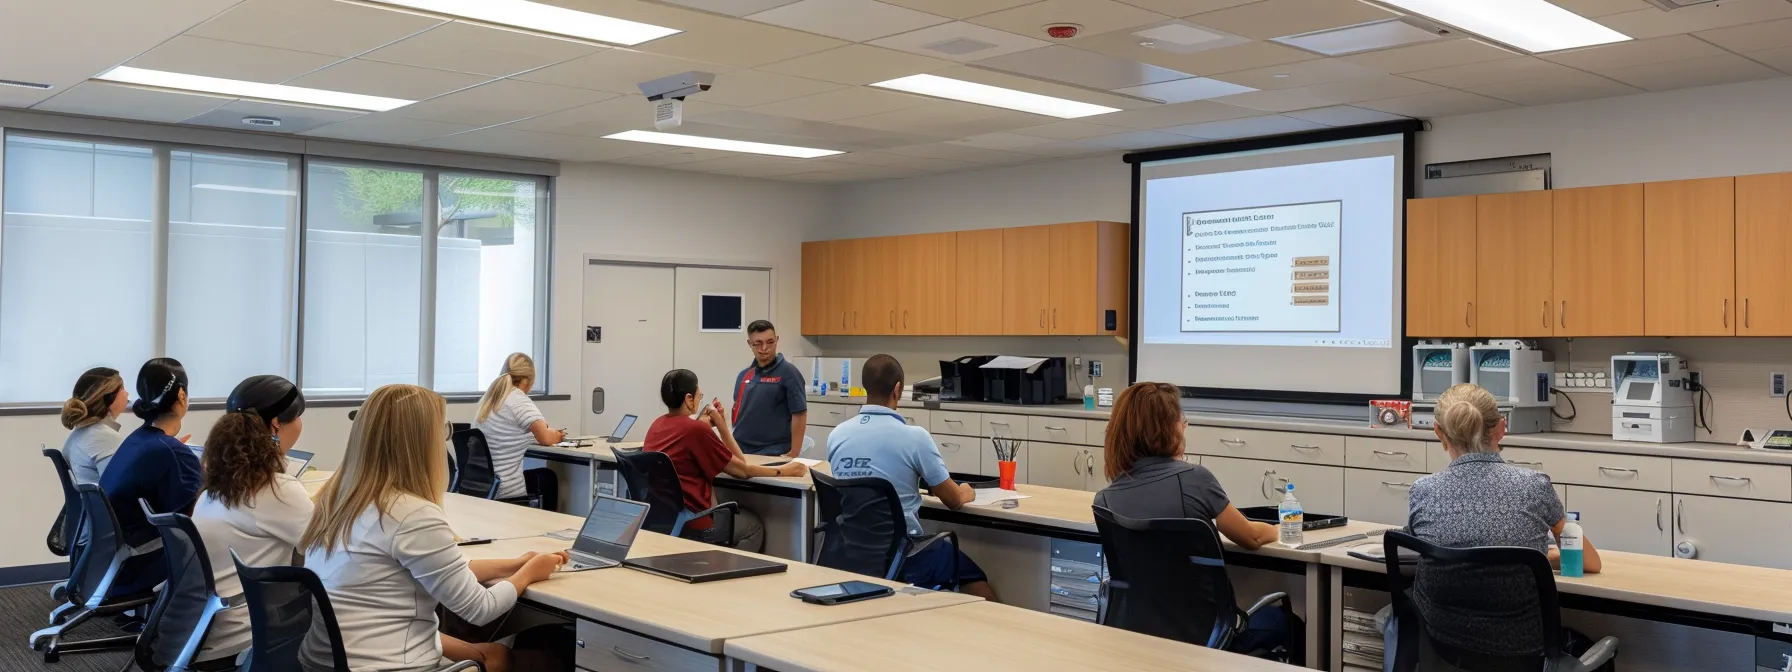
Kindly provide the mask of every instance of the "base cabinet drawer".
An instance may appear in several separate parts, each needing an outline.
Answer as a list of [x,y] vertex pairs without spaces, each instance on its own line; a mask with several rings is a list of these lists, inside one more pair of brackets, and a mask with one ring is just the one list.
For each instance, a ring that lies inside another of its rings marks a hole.
[[1397,439],[1345,436],[1345,465],[1355,468],[1425,473],[1427,464],[1427,442]]
[[917,408],[897,408],[898,413],[903,416],[907,424],[924,428],[928,428],[931,432],[931,411],[927,409]]
[[1675,495],[1672,527],[1676,543],[1689,541],[1696,548],[1698,560],[1784,569],[1792,568],[1792,505],[1727,498]]
[[857,414],[860,407],[838,404],[809,403],[807,424],[827,426],[836,426]]
[[580,668],[599,671],[700,672],[721,672],[723,665],[720,657],[670,644],[590,621],[578,620],[576,628],[575,663]]
[[1777,501],[1792,501],[1792,467],[1779,465],[1675,459],[1672,464],[1673,478],[1673,491],[1678,494],[1703,495]]
[[1673,495],[1665,493],[1570,485],[1567,489],[1566,505],[1568,510],[1579,512],[1584,533],[1597,549],[1621,551],[1660,556],[1671,556],[1674,542],[1669,526]]
[[933,433],[966,436],[976,436],[981,434],[981,414],[957,411],[933,410],[930,414],[930,428]]
[[1312,464],[1345,465],[1345,440],[1343,436],[1197,426],[1190,426],[1187,431],[1187,451],[1206,455]]
[[1030,416],[1016,415],[981,414],[981,436],[988,437],[995,437],[1028,439]]
[[1109,425],[1109,421],[1105,420],[1088,421],[1087,430],[1087,437],[1085,443],[1092,446],[1102,447],[1106,445],[1106,437]]
[[1068,444],[1084,444],[1087,436],[1087,420],[1045,416],[1031,416],[1028,420],[1028,438],[1032,440]]
[[[981,442],[980,438],[949,435],[934,435],[934,440],[942,456],[949,471],[958,473],[973,474],[983,474],[981,455],[978,446]],[[993,473],[996,468],[992,465],[989,471]]]
[[[1410,494],[1413,482],[1422,475],[1409,472],[1381,471],[1362,469],[1347,469],[1345,475],[1345,505],[1342,513],[1354,521],[1369,522],[1400,526],[1406,525],[1410,508]],[[1302,494],[1297,484],[1297,499]]]
[[1240,507],[1278,505],[1282,498],[1282,487],[1289,482],[1295,483],[1297,499],[1302,503],[1304,510],[1318,514],[1338,515],[1345,507],[1344,468],[1337,467],[1203,456],[1199,462],[1216,476],[1233,505]]

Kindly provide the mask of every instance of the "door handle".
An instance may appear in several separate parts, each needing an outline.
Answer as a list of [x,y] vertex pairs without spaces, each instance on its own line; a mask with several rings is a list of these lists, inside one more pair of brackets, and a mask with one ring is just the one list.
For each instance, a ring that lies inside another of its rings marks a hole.
[[908,311],[903,309],[902,314],[902,329],[909,329],[908,318]]
[[1655,520],[1657,524],[1658,531],[1664,531],[1664,529],[1661,517],[1662,511],[1662,499],[1658,497],[1657,502],[1657,506],[1655,514]]
[[1266,470],[1264,473],[1263,478],[1260,484],[1260,492],[1266,500],[1272,499],[1271,498],[1268,488],[1270,480],[1276,473],[1274,470]]
[[603,414],[606,404],[606,396],[604,388],[600,387],[596,387],[592,389],[591,398],[591,410],[593,414]]
[[1086,475],[1093,476],[1093,453],[1085,450],[1085,460],[1086,464],[1085,471]]
[[1751,318],[1750,303],[1748,298],[1744,298],[1744,328],[1746,329],[1751,328]]
[[889,316],[890,329],[895,331],[896,325],[896,311],[892,310]]
[[1046,327],[1046,309],[1040,309],[1039,325],[1042,329]]
[[1683,512],[1685,500],[1681,500],[1676,503],[1675,512],[1675,525],[1677,533],[1684,534],[1683,519]]
[[1051,312],[1051,324],[1052,328],[1057,328],[1058,324],[1057,315],[1058,311],[1055,307]]
[[1471,317],[1473,308],[1472,302],[1467,302],[1465,305],[1465,327],[1472,327]]

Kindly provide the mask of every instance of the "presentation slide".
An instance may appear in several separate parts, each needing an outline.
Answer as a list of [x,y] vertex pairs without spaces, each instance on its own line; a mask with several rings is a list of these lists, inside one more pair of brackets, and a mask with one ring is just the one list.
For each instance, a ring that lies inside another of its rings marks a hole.
[[1402,389],[1401,288],[1404,134],[1145,163],[1141,167],[1137,369],[1140,378],[1203,388],[1393,395]]

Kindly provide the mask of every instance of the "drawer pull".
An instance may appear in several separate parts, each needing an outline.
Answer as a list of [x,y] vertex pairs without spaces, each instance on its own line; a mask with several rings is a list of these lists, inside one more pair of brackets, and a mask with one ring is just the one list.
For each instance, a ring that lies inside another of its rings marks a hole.
[[1638,475],[1639,473],[1637,469],[1612,467],[1604,466],[1599,466],[1598,469],[1602,472],[1616,472],[1634,475]]
[[1408,489],[1410,489],[1413,484],[1408,482],[1397,482],[1381,481],[1382,485],[1389,487]]
[[1752,478],[1746,477],[1739,477],[1716,475],[1711,475],[1709,478],[1715,482],[1727,482],[1748,483],[1752,483]]
[[1246,445],[1246,441],[1242,439],[1230,438],[1220,438],[1219,442],[1226,445],[1242,446]]
[[950,452],[956,452],[961,449],[960,444],[953,442],[943,442],[940,446],[950,448],[953,450]]
[[829,411],[830,415],[838,416],[842,414],[841,412],[837,411]]
[[651,659],[651,656],[643,655],[633,654],[621,649],[619,645],[613,645],[611,648],[611,653],[626,660],[639,661],[646,661]]
[[998,425],[1006,427],[1010,426],[1008,422],[998,421],[990,421],[990,425]]
[[1373,450],[1373,454],[1380,456],[1395,457],[1409,457],[1409,453],[1401,451],[1391,451]]
[[912,425],[916,424],[914,418],[907,416],[903,416],[907,424]]
[[964,423],[960,420],[947,418],[943,421],[948,424],[952,424],[961,425]]
[[1304,444],[1289,444],[1291,448],[1299,450],[1320,450],[1320,447],[1316,445]]
[[1048,425],[1043,428],[1049,431],[1066,432],[1067,434],[1067,429],[1065,427],[1057,426],[1050,426]]
[[1507,460],[1508,465],[1509,464],[1530,467],[1540,467],[1544,464],[1541,462],[1532,462],[1511,460]]

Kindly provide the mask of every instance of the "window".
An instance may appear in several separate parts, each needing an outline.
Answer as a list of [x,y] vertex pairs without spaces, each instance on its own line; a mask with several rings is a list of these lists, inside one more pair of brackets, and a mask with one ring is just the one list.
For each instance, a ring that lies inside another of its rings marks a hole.
[[362,395],[388,383],[418,383],[421,291],[421,201],[424,182],[423,172],[314,162],[309,165],[307,205],[302,376],[305,393],[320,395]]
[[536,261],[544,242],[538,214],[540,195],[546,191],[542,180],[464,174],[442,173],[439,184],[439,231],[437,239],[434,389],[445,393],[482,391],[500,372],[506,357],[513,352],[535,353],[535,316],[545,292]]

